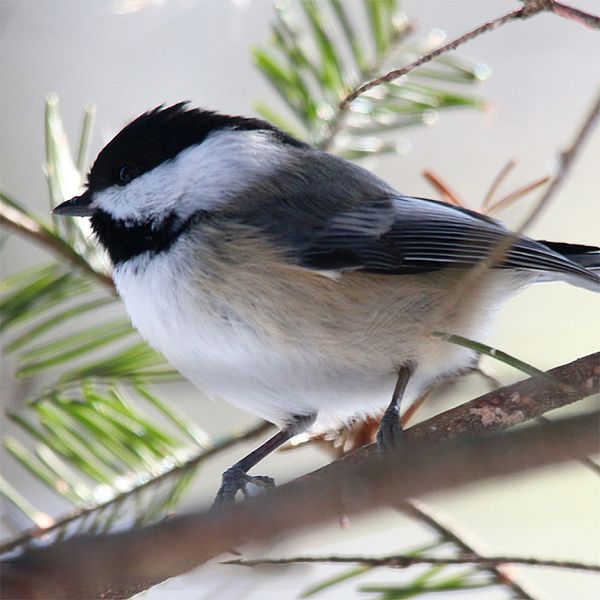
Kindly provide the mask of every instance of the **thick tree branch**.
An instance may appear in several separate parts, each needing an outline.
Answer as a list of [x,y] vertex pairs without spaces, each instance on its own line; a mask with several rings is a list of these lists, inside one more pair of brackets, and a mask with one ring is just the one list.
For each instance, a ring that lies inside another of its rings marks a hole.
[[[484,432],[499,431],[512,425],[532,419],[552,410],[589,396],[600,388],[600,353],[595,353],[549,371],[550,375],[564,386],[559,386],[548,381],[533,377],[515,384],[495,390],[466,403],[439,414],[406,430],[407,438],[435,440],[451,439],[463,435],[480,435]],[[164,478],[174,476],[196,466],[218,452],[236,443],[250,439],[268,430],[269,425],[264,423],[252,428],[240,436],[221,445],[217,445],[164,474]],[[25,535],[0,546],[0,553],[12,551],[33,537],[46,535],[75,519],[83,517],[90,511],[84,509],[75,512],[49,528]],[[357,450],[349,456],[374,453],[375,445]],[[134,493],[138,493],[149,483],[143,484],[121,495],[122,499]],[[323,469],[333,468],[334,463]]]
[[[218,511],[182,516],[141,529],[108,536],[74,538],[49,548],[32,551],[3,566],[2,598],[64,598],[97,597],[101,590],[103,598],[123,598],[142,587],[182,573],[229,549],[251,541],[261,542],[338,518],[342,514],[356,514],[423,494],[565,461],[580,459],[598,450],[599,412],[560,421],[481,438],[445,441],[437,444],[415,438],[389,457],[355,453],[351,459],[342,461],[258,497]],[[319,510],[314,510],[317,497]]]
[[[272,492],[218,512],[186,515],[142,529],[106,536],[74,538],[45,549],[31,550],[2,566],[2,598],[73,598],[87,597],[124,598],[155,583],[184,572],[230,548],[251,541],[264,541],[349,514],[360,513],[386,504],[403,505],[413,496],[568,460],[583,459],[598,449],[598,413],[502,434],[496,432],[590,395],[598,389],[600,370],[598,353],[551,371],[568,389],[533,378],[490,393],[407,430],[405,446],[398,451],[399,456],[384,460],[369,447]],[[349,104],[362,93],[386,81],[390,81],[484,33],[512,21],[548,11],[597,29],[600,25],[599,18],[551,0],[525,0],[522,8],[490,21],[403,67],[362,85],[344,99],[328,134],[333,137]],[[2,223],[40,242],[113,289],[111,279],[95,271],[81,258],[46,236],[38,223],[7,217],[3,209]],[[599,100],[574,144],[572,155],[563,153],[557,176],[545,193],[553,196],[568,170],[578,148],[598,117]],[[513,556],[494,559],[470,555],[464,559],[497,570],[502,563],[518,561]],[[452,439],[485,432],[497,434],[476,439]],[[318,497],[319,512],[313,508]]]
[[[431,441],[449,440],[462,436],[480,435],[503,430],[511,426],[539,417],[545,413],[580,400],[600,391],[600,351],[547,371],[561,386],[544,379],[533,377],[487,393],[477,398],[441,413],[406,430],[406,437],[410,439],[421,439]],[[375,453],[375,444],[359,450],[355,453]]]

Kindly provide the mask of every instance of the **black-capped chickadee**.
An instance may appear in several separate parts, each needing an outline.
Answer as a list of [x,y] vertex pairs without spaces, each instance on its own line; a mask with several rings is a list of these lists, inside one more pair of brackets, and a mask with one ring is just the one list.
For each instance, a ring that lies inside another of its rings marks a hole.
[[432,337],[433,330],[480,339],[499,304],[524,286],[538,281],[561,280],[599,292],[598,248],[518,238],[489,278],[471,287],[456,303],[451,297],[457,280],[511,234],[498,222],[469,210],[434,201],[402,195],[364,168],[300,142],[264,121],[191,108],[185,103],[152,109],[129,124],[104,147],[89,172],[86,192],[54,208],[57,215],[90,216],[92,228],[113,262],[113,279],[132,322],[145,339],[201,390],[253,412],[282,427],[277,434],[226,472],[216,501],[230,501],[249,481],[268,482],[268,478],[249,477],[248,470],[279,445],[309,427],[323,427],[354,415],[377,413],[388,406],[377,440],[383,449],[393,444],[401,430],[398,418],[400,396],[413,399],[434,380],[467,370],[476,360],[475,352]]

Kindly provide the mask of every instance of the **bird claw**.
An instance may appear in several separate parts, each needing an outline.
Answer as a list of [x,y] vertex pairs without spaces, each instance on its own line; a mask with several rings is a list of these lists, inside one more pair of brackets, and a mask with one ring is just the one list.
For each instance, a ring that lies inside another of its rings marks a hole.
[[376,440],[377,449],[380,455],[385,455],[397,449],[404,442],[404,432],[398,414],[391,414],[386,412],[381,421]]
[[274,479],[270,477],[266,476],[252,476],[246,475],[246,483],[241,490],[245,497],[256,495],[256,493],[249,490],[247,486],[255,486],[262,489],[262,491],[273,489],[276,485]]
[[259,487],[265,490],[275,488],[275,482],[273,478],[266,476],[253,476],[249,475],[242,469],[234,466],[226,470],[222,476],[222,483],[217,493],[213,507],[223,506],[234,503],[238,491],[241,491],[246,498],[255,494],[248,489],[249,485]]

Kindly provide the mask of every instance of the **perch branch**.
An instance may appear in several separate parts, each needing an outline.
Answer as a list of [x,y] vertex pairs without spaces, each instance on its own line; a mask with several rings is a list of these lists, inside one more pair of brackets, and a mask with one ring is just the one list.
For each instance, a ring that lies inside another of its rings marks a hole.
[[600,352],[596,352],[546,372],[562,386],[547,380],[533,377],[487,393],[477,398],[446,411],[418,424],[406,431],[407,436],[431,440],[453,439],[459,436],[478,435],[485,431],[489,432],[502,430],[513,425],[536,418],[552,410],[575,402],[598,392],[600,388]]
[[262,542],[339,518],[339,514],[357,514],[424,494],[558,463],[580,459],[597,450],[600,430],[599,412],[513,431],[467,440],[452,440],[434,444],[416,439],[409,441],[389,457],[367,456],[356,452],[350,460],[342,460],[263,495],[219,510],[180,516],[143,528],[105,536],[73,538],[46,548],[32,550],[2,565],[2,598],[79,598],[83,597],[126,598],[136,590],[182,573],[232,548],[251,541]]

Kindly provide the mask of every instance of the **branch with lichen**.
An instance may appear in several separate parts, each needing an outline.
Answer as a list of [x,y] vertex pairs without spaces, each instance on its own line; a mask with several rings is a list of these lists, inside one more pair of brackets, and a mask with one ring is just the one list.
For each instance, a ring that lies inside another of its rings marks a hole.
[[[250,542],[263,542],[338,519],[342,515],[358,514],[424,494],[553,464],[580,459],[597,450],[600,420],[598,412],[514,431],[469,439],[449,440],[433,444],[428,440],[411,439],[387,457],[368,453],[354,453],[350,459],[342,460],[258,497],[217,510],[180,516],[146,527],[110,535],[76,537],[49,547],[31,550],[2,565],[2,598],[63,598],[84,597],[123,598],[173,576],[183,573],[232,548]],[[319,510],[313,509],[317,497]]]
[[[397,506],[415,496],[545,465],[584,458],[598,449],[598,413],[504,433],[499,432],[514,424],[532,419],[547,411],[589,396],[598,390],[600,382],[600,354],[596,353],[550,371],[551,375],[563,385],[535,377],[491,393],[432,418],[406,431],[405,442],[397,451],[401,456],[380,457],[372,446],[358,450],[344,458],[261,496],[221,510],[179,517],[144,528],[106,536],[74,538],[45,549],[25,551],[20,557],[3,565],[3,589],[16,594],[1,597],[35,598],[38,590],[52,590],[53,598],[86,597],[108,588],[118,591],[104,597],[125,598],[130,593],[186,571],[232,547],[291,534],[296,530],[391,504]],[[86,581],[74,576],[85,567]],[[319,497],[319,511],[314,510],[314,500]]]

